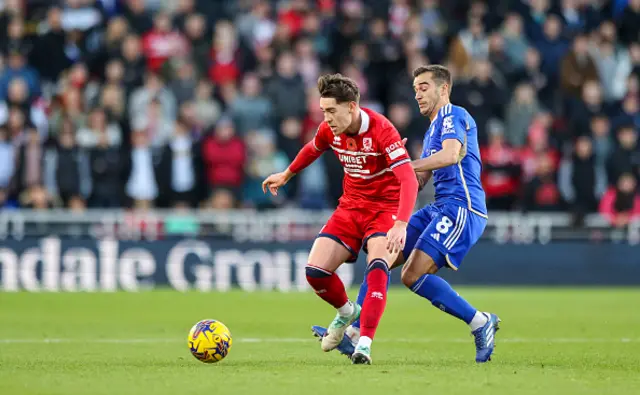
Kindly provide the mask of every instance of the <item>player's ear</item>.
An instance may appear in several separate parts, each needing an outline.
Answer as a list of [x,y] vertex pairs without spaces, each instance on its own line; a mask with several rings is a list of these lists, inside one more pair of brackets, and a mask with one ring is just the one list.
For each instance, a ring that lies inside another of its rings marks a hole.
[[352,101],[350,102],[349,103],[349,112],[353,114],[355,114],[356,111],[358,107],[357,103],[353,101]]
[[449,89],[449,85],[447,84],[442,84],[441,87],[441,95],[446,97],[448,95]]

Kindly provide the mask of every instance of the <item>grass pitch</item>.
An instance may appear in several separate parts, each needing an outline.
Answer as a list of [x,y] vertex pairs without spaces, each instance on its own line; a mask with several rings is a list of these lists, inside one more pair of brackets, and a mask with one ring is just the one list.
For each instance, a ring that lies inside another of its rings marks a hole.
[[[387,309],[372,349],[374,366],[355,366],[335,352],[323,353],[310,331],[311,324],[328,324],[335,313],[312,293],[182,293],[163,291],[136,293],[56,294],[0,293],[0,395],[61,394],[67,395],[106,394],[185,394],[210,393],[233,394],[392,394],[581,394],[640,394],[640,289],[498,289],[460,288],[460,292],[479,308],[498,313],[503,321],[492,363],[475,365],[473,341],[466,326],[405,289],[391,290]],[[217,364],[205,365],[190,356],[185,339],[192,324],[204,318],[216,318],[230,327],[234,342],[228,358]]]

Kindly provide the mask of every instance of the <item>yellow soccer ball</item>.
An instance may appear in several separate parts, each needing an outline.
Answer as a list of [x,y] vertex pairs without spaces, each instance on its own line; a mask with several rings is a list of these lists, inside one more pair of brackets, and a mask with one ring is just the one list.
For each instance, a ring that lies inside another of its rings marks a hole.
[[214,363],[220,361],[226,357],[232,345],[232,338],[229,329],[221,322],[211,319],[207,319],[196,323],[191,329],[188,336],[188,345],[191,352],[194,357],[204,363]]

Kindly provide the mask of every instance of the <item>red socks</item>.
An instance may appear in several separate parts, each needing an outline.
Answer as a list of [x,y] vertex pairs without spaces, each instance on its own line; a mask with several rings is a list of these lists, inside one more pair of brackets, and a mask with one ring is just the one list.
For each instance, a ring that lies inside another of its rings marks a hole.
[[344,285],[336,273],[334,273],[312,266],[306,266],[306,279],[317,295],[337,309],[345,305],[348,301],[348,297]]
[[377,328],[384,311],[386,304],[389,272],[387,264],[383,259],[375,259],[370,262],[367,272],[367,277],[368,289],[363,304],[360,319],[360,335],[373,339]]

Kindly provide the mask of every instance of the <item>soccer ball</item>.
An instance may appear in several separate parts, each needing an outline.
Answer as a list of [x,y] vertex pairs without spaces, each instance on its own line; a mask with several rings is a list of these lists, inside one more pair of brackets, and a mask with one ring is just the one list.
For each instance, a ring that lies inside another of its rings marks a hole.
[[229,329],[221,322],[211,319],[207,319],[196,323],[191,329],[188,336],[188,345],[191,352],[194,357],[204,363],[214,363],[220,361],[226,357],[232,345],[232,338]]

